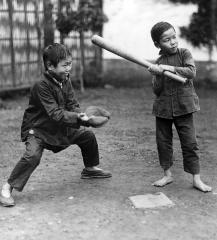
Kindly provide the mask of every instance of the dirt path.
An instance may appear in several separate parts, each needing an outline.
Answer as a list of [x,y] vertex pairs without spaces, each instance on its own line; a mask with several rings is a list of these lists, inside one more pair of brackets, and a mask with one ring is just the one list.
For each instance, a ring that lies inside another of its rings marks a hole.
[[[98,139],[101,156],[101,167],[110,170],[113,174],[113,178],[101,180],[80,180],[80,173],[83,167],[79,148],[73,146],[56,155],[46,150],[41,163],[32,176],[23,193],[14,193],[17,205],[13,208],[6,208],[0,207],[0,239],[5,240],[85,240],[89,239],[102,240],[184,240],[213,240],[217,239],[217,195],[211,193],[205,194],[193,189],[191,183],[191,177],[184,172],[182,166],[182,160],[178,138],[175,133],[174,145],[176,161],[173,170],[176,179],[174,183],[160,189],[154,187],[150,184],[159,177],[161,173],[156,152],[154,119],[151,113],[152,99],[151,89],[106,89],[89,90],[82,96],[78,96],[84,109],[87,105],[100,105],[112,112],[112,120],[103,128],[94,130]],[[216,106],[217,96],[215,91],[199,90],[201,110],[196,116],[197,135],[201,151],[201,174],[205,182],[213,186],[217,190],[216,160],[217,156],[217,113]],[[0,165],[0,179],[2,183],[6,178],[24,150],[24,145],[20,141],[20,126],[24,108],[27,103],[26,97],[7,101],[8,109],[0,110],[0,130],[1,134],[0,145],[1,160]],[[142,210],[134,209],[127,197],[134,195],[159,192],[163,192],[175,203],[175,207],[150,210]]]

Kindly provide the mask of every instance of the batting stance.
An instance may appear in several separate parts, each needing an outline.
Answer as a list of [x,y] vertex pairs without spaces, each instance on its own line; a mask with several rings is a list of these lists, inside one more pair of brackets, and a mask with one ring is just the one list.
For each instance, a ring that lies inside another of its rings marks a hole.
[[[199,110],[199,101],[193,85],[193,79],[196,74],[196,68],[191,54],[188,49],[179,48],[175,30],[173,26],[166,22],[160,22],[155,24],[151,30],[151,36],[156,47],[160,49],[160,56],[157,60],[156,63],[149,67],[149,71],[154,75],[153,82],[153,89],[156,96],[153,107],[153,113],[156,117],[156,136],[157,146],[160,164],[164,171],[164,177],[152,184],[161,187],[173,181],[171,170],[173,163],[173,152],[172,141],[173,135],[172,126],[174,123],[180,139],[183,156],[184,170],[193,175],[193,186],[198,189],[204,192],[208,192],[211,191],[211,187],[203,183],[200,178],[199,158],[197,153],[198,147],[196,139],[195,128],[193,120],[193,113]],[[188,79],[184,84],[177,81],[173,81],[169,78],[163,75],[163,71],[169,71],[187,78]]]
[[77,145],[80,147],[85,167],[81,174],[81,178],[108,178],[112,176],[111,173],[104,171],[96,166],[99,164],[99,156],[97,140],[93,132],[81,126],[86,126],[99,127],[108,121],[110,114],[106,110],[95,107],[91,107],[87,109],[86,113],[82,113],[79,104],[75,98],[73,89],[68,77],[72,64],[72,58],[70,52],[64,45],[58,44],[53,44],[44,49],[43,56],[45,71],[43,78],[34,85],[30,93],[29,104],[24,113],[21,131],[21,137],[26,145],[26,150],[24,154],[16,165],[7,181],[3,186],[0,196],[0,202],[5,206],[14,206],[15,202],[11,194],[13,189],[18,191],[22,191],[30,176],[35,169],[39,164],[44,149],[52,150],[55,154],[73,144]]

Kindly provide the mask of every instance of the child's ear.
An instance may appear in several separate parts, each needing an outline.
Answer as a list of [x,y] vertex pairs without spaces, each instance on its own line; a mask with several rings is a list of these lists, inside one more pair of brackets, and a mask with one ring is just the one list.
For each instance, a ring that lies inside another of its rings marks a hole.
[[48,70],[52,71],[54,68],[54,67],[50,61],[47,61],[46,64]]

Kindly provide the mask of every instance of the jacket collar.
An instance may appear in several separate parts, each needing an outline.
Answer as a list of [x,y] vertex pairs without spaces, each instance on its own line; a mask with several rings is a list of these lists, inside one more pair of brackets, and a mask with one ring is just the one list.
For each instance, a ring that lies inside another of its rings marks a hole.
[[47,72],[44,72],[45,77],[53,82],[61,88],[62,88],[64,82],[68,80],[69,79],[64,80],[60,79],[56,76],[55,77],[53,73],[52,75],[49,71],[45,71]]
[[164,56],[162,55],[167,56],[169,56],[177,54],[178,50],[179,51],[178,47],[176,53],[171,53],[173,54],[166,53],[162,50],[159,51],[159,55]]

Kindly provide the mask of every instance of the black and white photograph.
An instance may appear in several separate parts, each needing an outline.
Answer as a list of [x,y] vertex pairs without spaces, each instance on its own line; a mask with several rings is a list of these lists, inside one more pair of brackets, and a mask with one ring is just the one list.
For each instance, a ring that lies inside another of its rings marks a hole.
[[0,0],[0,240],[193,240],[217,240],[217,0]]

